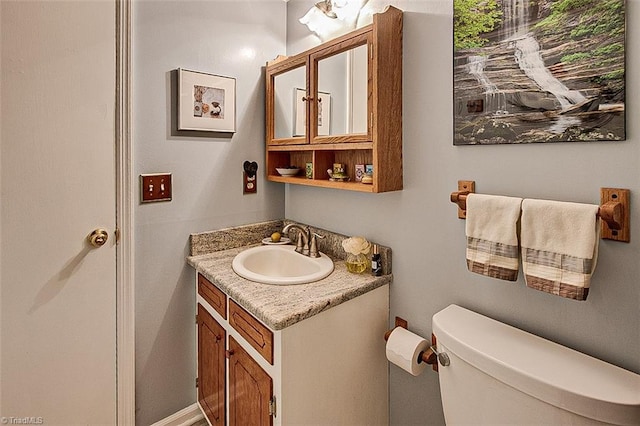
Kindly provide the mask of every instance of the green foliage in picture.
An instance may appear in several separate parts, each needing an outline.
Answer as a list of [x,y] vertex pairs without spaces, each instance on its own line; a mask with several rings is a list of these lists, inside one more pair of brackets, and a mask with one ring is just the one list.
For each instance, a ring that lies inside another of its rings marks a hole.
[[454,32],[454,49],[463,49],[480,47],[486,44],[487,40],[482,37],[482,34],[493,31],[500,20],[502,13],[498,8],[496,0],[454,0],[454,14],[453,18]]
[[624,2],[619,0],[560,0],[553,3],[549,16],[537,24],[536,28],[548,34],[555,33],[561,33],[566,26],[573,20],[577,19],[579,23],[571,30],[571,38],[578,39],[600,35],[605,35],[613,37],[623,34],[625,26]]

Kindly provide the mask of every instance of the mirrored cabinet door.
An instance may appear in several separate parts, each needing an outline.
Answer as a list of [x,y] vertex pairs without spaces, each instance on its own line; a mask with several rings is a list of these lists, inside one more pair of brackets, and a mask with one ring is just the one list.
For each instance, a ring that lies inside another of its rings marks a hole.
[[311,57],[311,90],[313,100],[310,105],[311,126],[309,130],[311,143],[362,142],[371,141],[371,117],[372,82],[370,76],[370,50],[371,46],[369,34],[363,34],[318,52]]
[[305,58],[283,61],[280,67],[276,66],[268,71],[266,121],[267,119],[267,139],[272,144],[303,144],[307,139],[307,118],[308,113],[307,92],[307,70]]
[[274,102],[275,138],[288,138],[300,136],[305,137],[306,112],[304,108],[300,109],[296,107],[296,101],[299,94],[306,95],[306,73],[304,67],[298,67],[287,72],[277,75],[274,82],[275,93]]

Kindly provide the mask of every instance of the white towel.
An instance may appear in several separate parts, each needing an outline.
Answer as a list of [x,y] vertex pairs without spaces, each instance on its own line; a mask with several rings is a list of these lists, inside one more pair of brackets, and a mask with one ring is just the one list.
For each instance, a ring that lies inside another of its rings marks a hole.
[[466,229],[467,243],[466,256],[468,269],[472,272],[504,280],[513,281],[517,280],[519,258],[518,247],[517,224],[520,216],[522,199],[513,197],[497,196],[470,193],[466,198]]
[[586,300],[589,289],[591,276],[596,266],[600,228],[600,220],[597,215],[599,206],[593,205],[564,202],[525,199],[522,205],[521,238],[523,269],[527,286],[536,289],[571,299]]

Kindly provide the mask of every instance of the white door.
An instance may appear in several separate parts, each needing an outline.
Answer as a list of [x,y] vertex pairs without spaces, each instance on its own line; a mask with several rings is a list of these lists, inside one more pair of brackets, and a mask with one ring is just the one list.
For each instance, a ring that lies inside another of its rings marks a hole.
[[[4,424],[89,425],[114,425],[116,421],[116,255],[114,232],[116,224],[115,137],[115,9],[115,2],[106,0],[84,1],[0,1],[1,59],[0,161],[1,209],[0,235],[1,243],[0,415]],[[100,248],[91,247],[86,236],[96,227],[108,230],[109,240]]]

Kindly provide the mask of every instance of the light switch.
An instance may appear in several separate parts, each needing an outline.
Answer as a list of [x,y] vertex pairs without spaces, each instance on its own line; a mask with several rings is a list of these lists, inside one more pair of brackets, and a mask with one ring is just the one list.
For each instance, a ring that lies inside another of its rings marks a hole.
[[140,175],[141,189],[140,187],[141,195],[141,202],[143,203],[165,201],[171,201],[172,197],[172,175],[167,173],[161,174],[146,174]]

